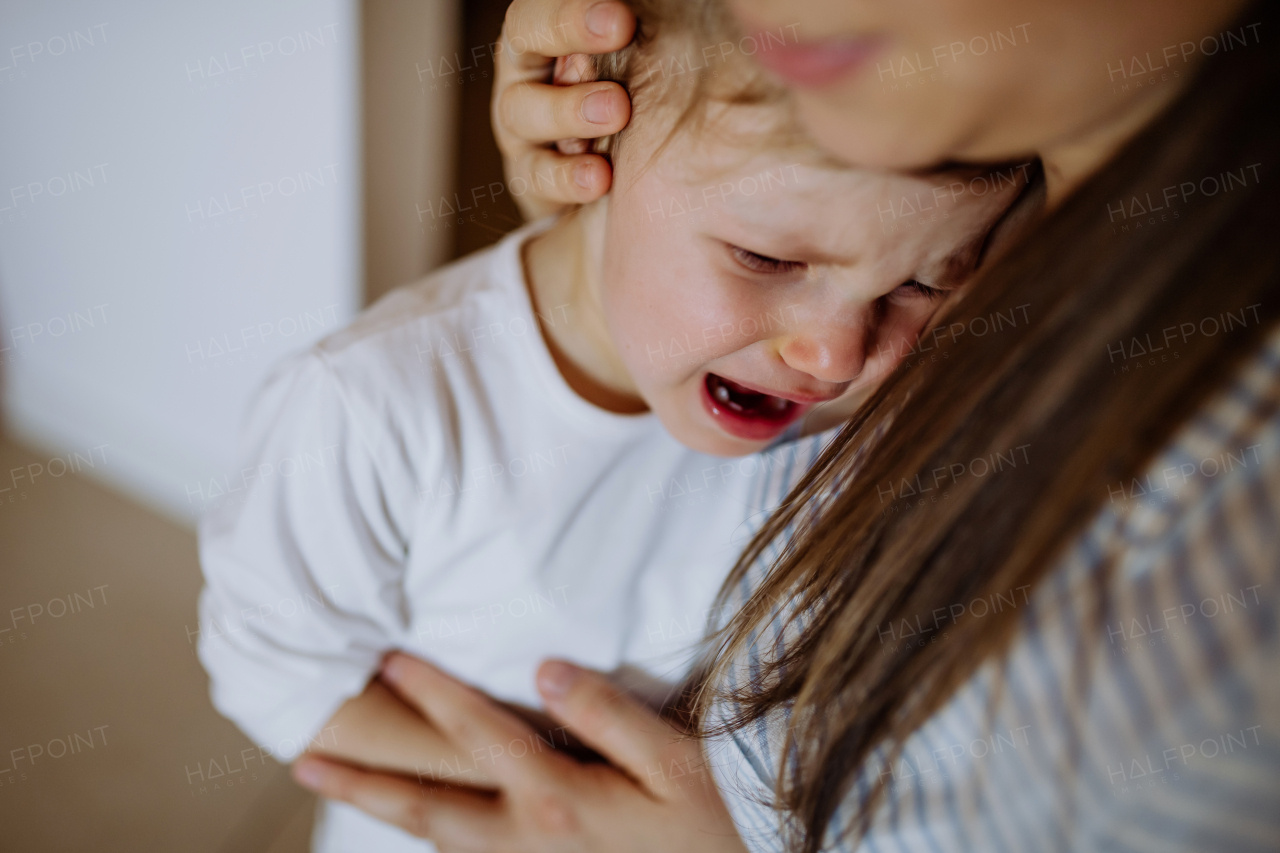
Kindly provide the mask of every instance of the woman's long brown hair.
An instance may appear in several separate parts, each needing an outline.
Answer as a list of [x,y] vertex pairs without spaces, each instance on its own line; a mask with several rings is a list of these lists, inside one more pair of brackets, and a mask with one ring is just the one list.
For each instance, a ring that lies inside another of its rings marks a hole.
[[[977,619],[963,615],[948,625],[946,641],[884,648],[883,626],[951,612],[951,605],[1037,583],[1119,484],[1130,480],[1260,344],[1280,315],[1280,173],[1280,63],[1273,48],[1275,10],[1257,3],[1243,21],[1262,37],[1213,56],[1172,106],[950,304],[925,337],[933,361],[897,370],[858,412],[747,548],[722,591],[722,604],[772,542],[783,551],[747,604],[715,636],[695,706],[702,720],[714,702],[737,711],[724,727],[733,730],[790,707],[775,804],[786,814],[790,848],[813,853],[831,838],[826,831],[860,771],[879,747],[895,752],[986,660],[1005,652],[1017,628],[1017,609]],[[741,667],[753,639],[773,620],[788,628],[788,642],[750,671]],[[884,790],[882,779],[844,830],[861,837]],[[908,511],[885,512],[902,494],[929,487],[934,490]],[[985,477],[973,473],[977,459],[989,460]],[[746,671],[746,683],[724,688]],[[1105,576],[1095,586],[1101,605]]]

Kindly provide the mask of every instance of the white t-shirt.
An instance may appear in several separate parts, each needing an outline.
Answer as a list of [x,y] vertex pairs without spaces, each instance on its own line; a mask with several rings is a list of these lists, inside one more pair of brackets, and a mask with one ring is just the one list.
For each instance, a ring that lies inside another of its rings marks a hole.
[[[558,655],[607,672],[629,665],[671,684],[683,676],[717,590],[744,543],[750,485],[761,470],[787,465],[787,449],[731,461],[699,454],[675,442],[652,414],[626,417],[601,410],[578,397],[560,375],[538,329],[522,271],[520,245],[540,227],[530,225],[498,244],[389,295],[347,328],[276,369],[250,408],[240,471],[219,479],[225,497],[202,521],[200,547],[206,586],[200,601],[199,656],[211,677],[213,703],[265,750],[287,761],[312,742],[335,736],[320,729],[341,703],[362,690],[387,650],[398,648],[420,656],[503,700],[538,705],[532,674],[540,659]],[[430,847],[346,807],[328,804],[315,843],[316,850],[426,850]],[[570,322],[563,306],[545,313],[546,323]]]

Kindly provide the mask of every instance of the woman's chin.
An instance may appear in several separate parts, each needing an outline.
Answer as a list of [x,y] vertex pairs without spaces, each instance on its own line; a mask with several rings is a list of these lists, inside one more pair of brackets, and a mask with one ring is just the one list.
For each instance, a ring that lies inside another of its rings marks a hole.
[[820,147],[851,167],[911,172],[932,167],[950,156],[943,145],[936,144],[923,134],[915,134],[906,140],[892,131],[904,124],[903,107],[877,102],[881,98],[876,94],[857,92],[851,87],[818,93],[797,92],[795,96],[798,118],[812,140]]

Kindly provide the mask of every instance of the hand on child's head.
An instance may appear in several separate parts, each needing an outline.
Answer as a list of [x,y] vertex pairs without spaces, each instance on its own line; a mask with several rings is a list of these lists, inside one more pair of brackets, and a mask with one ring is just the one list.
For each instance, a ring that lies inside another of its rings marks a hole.
[[620,2],[597,2],[584,9],[581,4],[527,0],[513,0],[507,12],[494,60],[494,81],[491,105],[495,138],[502,155],[508,185],[525,185],[529,191],[512,194],[526,219],[535,219],[565,210],[567,205],[587,202],[607,191],[611,180],[610,164],[595,154],[565,155],[545,146],[557,139],[571,136],[594,137],[615,133],[626,125],[631,111],[626,93],[615,83],[546,86],[555,57],[584,52],[596,53],[620,49],[632,40],[636,18],[628,6]]

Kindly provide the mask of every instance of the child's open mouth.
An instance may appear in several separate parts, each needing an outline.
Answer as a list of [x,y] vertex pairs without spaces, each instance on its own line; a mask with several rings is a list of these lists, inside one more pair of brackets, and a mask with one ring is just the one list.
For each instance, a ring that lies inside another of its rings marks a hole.
[[785,398],[753,390],[709,372],[703,384],[703,405],[720,427],[733,436],[752,441],[770,440],[778,436],[809,407]]

